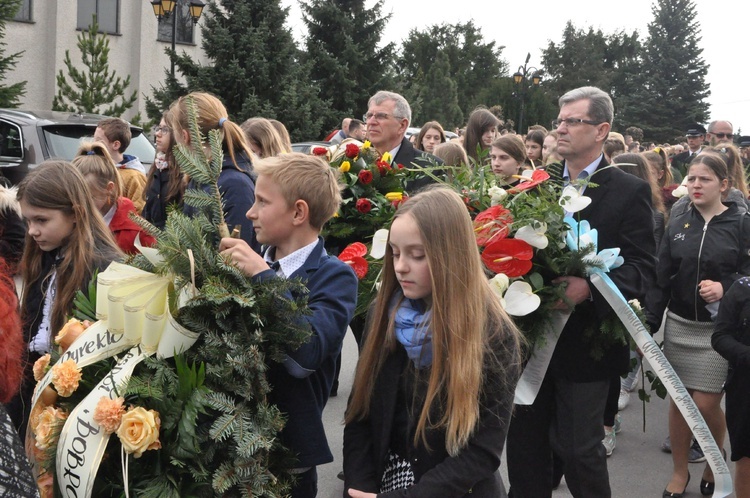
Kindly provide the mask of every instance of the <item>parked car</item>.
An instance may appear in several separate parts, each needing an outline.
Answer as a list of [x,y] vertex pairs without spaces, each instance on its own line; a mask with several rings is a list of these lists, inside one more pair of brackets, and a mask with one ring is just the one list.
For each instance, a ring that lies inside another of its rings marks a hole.
[[[31,111],[11,109],[0,109],[0,180],[5,179],[6,183],[16,184],[22,180],[28,172],[46,159],[57,158],[70,161],[74,156],[82,139],[88,138],[92,139],[97,123],[106,116],[91,114],[68,113],[49,111]],[[125,153],[136,156],[148,169],[155,156],[155,149],[140,127],[131,126],[132,138],[131,143]]]
[[292,151],[301,153],[310,154],[314,147],[326,147],[330,145],[330,142],[326,141],[310,141],[306,142],[292,143]]

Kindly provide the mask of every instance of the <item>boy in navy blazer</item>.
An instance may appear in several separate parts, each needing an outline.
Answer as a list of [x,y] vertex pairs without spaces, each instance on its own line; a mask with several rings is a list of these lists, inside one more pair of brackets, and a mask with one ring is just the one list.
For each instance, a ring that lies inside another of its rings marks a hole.
[[280,436],[283,444],[297,454],[298,462],[294,472],[298,478],[290,496],[294,498],[313,498],[317,492],[316,466],[334,461],[323,430],[322,413],[328,399],[335,372],[335,360],[340,351],[347,327],[353,316],[357,297],[357,278],[349,266],[326,253],[319,230],[337,212],[341,201],[340,188],[335,171],[320,158],[297,153],[292,153],[257,161],[254,166],[257,177],[254,204],[246,215],[252,222],[258,242],[267,247],[263,256],[258,255],[241,239],[223,238],[219,248],[247,275],[258,280],[277,278],[301,279],[309,291],[307,298],[311,314],[299,317],[309,323],[311,335],[307,342],[296,350],[289,351],[283,363],[270,362],[267,376],[272,388],[269,398],[288,418]]

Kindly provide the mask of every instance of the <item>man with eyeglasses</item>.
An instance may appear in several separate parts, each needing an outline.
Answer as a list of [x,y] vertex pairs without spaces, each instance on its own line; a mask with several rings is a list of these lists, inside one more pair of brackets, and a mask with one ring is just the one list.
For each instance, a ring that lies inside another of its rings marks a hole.
[[[428,153],[418,150],[404,137],[411,121],[411,107],[405,98],[396,92],[380,91],[371,97],[368,103],[368,111],[363,117],[367,130],[367,138],[381,155],[389,151],[394,166],[400,164],[406,167],[430,167],[434,164],[444,165],[442,160]],[[425,176],[410,182],[407,186],[410,195],[433,181],[430,177]]]
[[721,143],[733,144],[733,127],[732,123],[728,121],[717,120],[711,122],[708,127],[708,131],[707,133],[710,145],[715,146]]
[[706,130],[701,124],[693,124],[687,127],[685,137],[687,141],[688,150],[675,155],[672,160],[671,166],[679,171],[684,178],[687,172],[688,166],[693,159],[701,152],[705,138]]
[[[537,397],[531,405],[516,405],[507,440],[510,497],[519,498],[546,498],[552,495],[552,451],[562,459],[567,486],[574,497],[608,498],[612,496],[607,469],[603,425],[614,425],[604,420],[605,406],[610,389],[614,388],[615,405],[620,387],[619,376],[629,368],[629,348],[614,341],[603,345],[601,356],[595,355],[593,338],[599,336],[603,320],[614,312],[586,277],[560,276],[551,281],[563,286],[567,300],[556,303],[560,310],[568,309],[567,303],[575,303],[574,308],[560,335]],[[568,92],[559,99],[560,111],[553,125],[559,135],[558,152],[565,161],[547,166],[552,180],[579,186],[591,200],[590,205],[575,216],[590,223],[598,232],[598,249],[619,248],[625,264],[607,273],[627,299],[644,299],[647,283],[654,279],[655,253],[650,186],[645,182],[616,168],[609,168],[602,151],[613,121],[613,105],[610,96],[596,87],[582,87]],[[587,185],[581,181],[587,178],[597,186]]]

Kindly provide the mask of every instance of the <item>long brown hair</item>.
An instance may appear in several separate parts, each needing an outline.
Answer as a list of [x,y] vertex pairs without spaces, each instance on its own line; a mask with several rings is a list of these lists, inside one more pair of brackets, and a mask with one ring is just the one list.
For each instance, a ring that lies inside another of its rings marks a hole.
[[474,161],[478,161],[478,149],[486,151],[489,147],[482,143],[482,136],[484,132],[491,128],[495,128],[502,123],[492,112],[485,108],[479,107],[474,110],[470,115],[466,127],[466,131],[464,137],[464,146],[469,157],[474,159]]
[[422,142],[427,132],[431,129],[435,129],[439,132],[441,140],[440,139],[441,144],[446,142],[446,138],[444,130],[442,126],[439,122],[435,121],[429,121],[423,125],[419,132],[415,142],[414,147],[419,150],[424,151]]
[[642,179],[649,183],[651,189],[652,199],[652,207],[662,213],[666,216],[668,214],[664,204],[663,198],[659,184],[650,167],[647,160],[642,154],[630,153],[624,153],[616,156],[612,159],[613,163],[617,164],[618,168],[626,172]]
[[[75,225],[62,254],[62,258],[57,267],[56,292],[52,308],[50,333],[54,336],[66,321],[76,292],[87,285],[95,268],[124,256],[114,240],[111,232],[93,202],[86,181],[76,167],[65,161],[50,160],[44,162],[29,173],[19,185],[17,196],[19,200],[38,208],[58,210],[74,217]],[[42,273],[42,251],[27,231],[24,251],[21,262],[22,277],[26,283],[23,296],[24,304],[28,296],[28,291],[34,283],[48,276]]]
[[[189,121],[187,105],[187,99],[192,99],[196,108],[198,125],[203,136],[207,139],[209,130],[218,129],[221,133],[224,149],[237,169],[241,169],[238,165],[236,154],[243,151],[249,159],[253,157],[253,153],[249,148],[242,129],[235,123],[228,118],[228,112],[223,104],[216,96],[203,92],[193,92],[185,96],[181,97],[171,105],[167,119],[167,123],[175,134],[189,129]],[[191,144],[192,147],[199,147],[198,144]]]
[[[429,266],[432,285],[432,314],[430,324],[433,347],[433,358],[424,405],[419,416],[414,443],[421,439],[426,445],[426,429],[437,427],[446,430],[446,448],[451,455],[456,455],[466,445],[478,422],[480,399],[488,358],[492,360],[494,377],[506,387],[511,388],[515,379],[509,379],[506,373],[520,362],[518,350],[519,333],[493,293],[484,274],[469,215],[458,194],[446,188],[432,188],[411,197],[399,209],[397,217],[411,215],[418,225]],[[394,332],[392,311],[388,308],[392,297],[400,288],[394,271],[392,249],[387,245],[381,285],[372,314],[372,320],[357,367],[351,399],[345,417],[347,423],[365,418],[369,413],[375,381],[386,357],[398,347]],[[498,338],[514,345],[495,359],[492,347]],[[431,420],[431,408],[441,407],[439,420]]]
[[732,144],[723,143],[713,147],[707,147],[705,151],[713,151],[721,154],[725,157],[729,175],[730,186],[742,192],[745,199],[749,196],[747,184],[745,177],[745,172],[740,153],[738,148]]
[[242,123],[240,127],[244,133],[248,143],[253,144],[260,150],[260,158],[272,157],[284,153],[292,152],[286,149],[282,138],[270,120],[260,117],[254,117],[248,119]]
[[[177,164],[173,152],[176,143],[174,130],[170,130],[168,144],[164,153],[166,161],[168,165],[168,183],[166,199],[163,200],[164,204],[175,203],[181,203],[186,185],[185,176]],[[145,200],[151,186],[155,180],[154,178],[157,170],[157,164],[154,160],[147,175],[147,182],[143,192],[143,199]],[[169,115],[171,111],[165,111],[161,117],[169,127],[170,120]]]

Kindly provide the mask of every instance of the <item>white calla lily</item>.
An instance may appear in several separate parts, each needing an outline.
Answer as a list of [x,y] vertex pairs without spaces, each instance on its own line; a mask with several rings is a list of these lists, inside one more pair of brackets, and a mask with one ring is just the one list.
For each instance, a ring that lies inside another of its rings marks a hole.
[[549,240],[545,234],[547,229],[547,224],[542,222],[537,222],[534,226],[528,225],[521,228],[514,234],[514,238],[522,240],[534,247],[540,249],[544,249],[549,245]]
[[586,208],[591,202],[591,198],[581,195],[576,187],[569,185],[564,188],[559,201],[559,205],[566,211],[570,213],[578,212]]
[[491,206],[495,206],[501,204],[504,199],[509,195],[506,190],[502,188],[497,186],[492,186],[488,191],[489,196],[490,194],[491,200]]
[[370,252],[370,256],[376,259],[382,259],[385,254],[386,248],[389,232],[387,229],[380,229],[375,232],[373,236],[373,240]]
[[687,183],[687,177],[685,177],[685,178],[680,185],[673,190],[671,195],[676,198],[680,198],[683,197],[688,194]]
[[533,293],[532,287],[526,282],[518,280],[511,284],[504,296],[504,306],[507,313],[512,316],[525,316],[538,309],[541,303],[540,297]]
[[504,273],[499,273],[489,280],[490,288],[496,293],[498,297],[502,298],[509,286],[509,278]]

